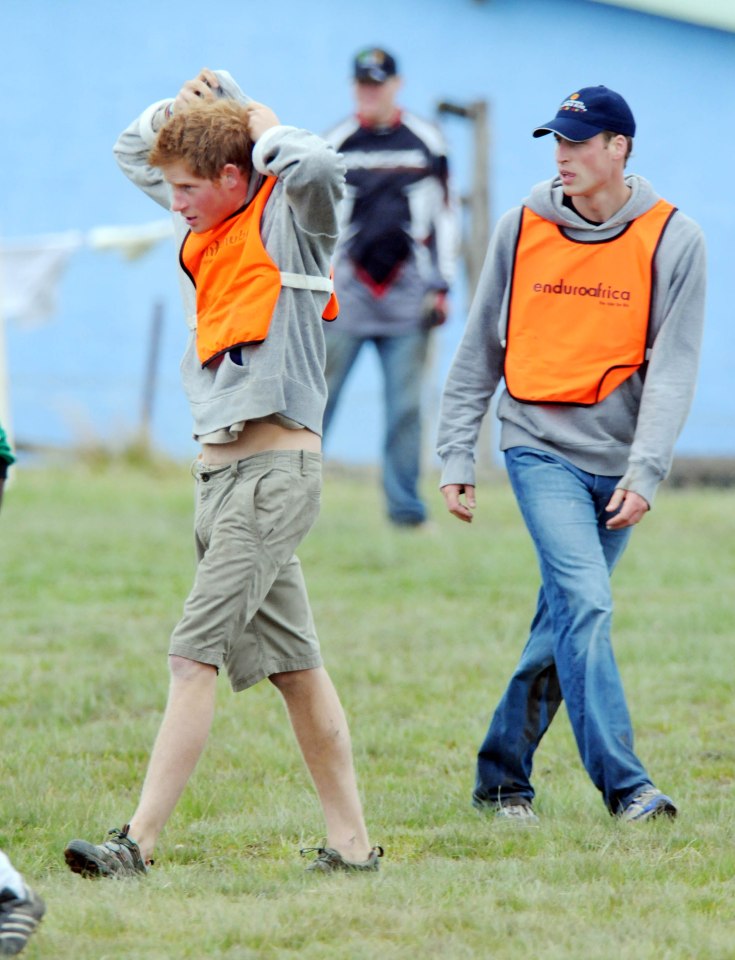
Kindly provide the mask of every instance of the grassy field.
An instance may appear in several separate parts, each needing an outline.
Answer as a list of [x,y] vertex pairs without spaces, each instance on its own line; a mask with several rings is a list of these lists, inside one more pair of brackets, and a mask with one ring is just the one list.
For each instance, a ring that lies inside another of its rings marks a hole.
[[100,841],[109,827],[122,825],[133,809],[167,692],[166,648],[192,577],[191,483],[186,466],[139,469],[114,465],[19,469],[0,516],[2,598],[0,712],[3,733],[0,844],[48,901],[47,919],[23,956],[59,960],[250,960],[254,958],[493,958],[497,960],[662,960],[735,957],[735,747],[733,743],[735,490],[662,491],[616,573],[615,645],[636,728],[638,752],[660,786],[675,796],[682,812],[676,822],[626,826],[610,818],[582,770],[563,711],[538,752],[535,773],[540,829],[512,829],[482,816],[469,805],[475,752],[524,640],[538,582],[533,552],[504,479],[491,477],[480,487],[477,520],[470,528],[445,515],[432,479],[426,482],[436,521],[434,533],[400,533],[385,525],[375,479],[329,469],[320,521],[301,549],[324,655],[347,709],[371,837],[387,851],[378,876],[326,877],[305,874],[297,849],[323,841],[321,817],[277,693],[267,682],[237,697],[222,679],[213,734],[201,764],[161,839],[155,867],[144,881],[88,882],[66,871],[61,850],[72,836]]

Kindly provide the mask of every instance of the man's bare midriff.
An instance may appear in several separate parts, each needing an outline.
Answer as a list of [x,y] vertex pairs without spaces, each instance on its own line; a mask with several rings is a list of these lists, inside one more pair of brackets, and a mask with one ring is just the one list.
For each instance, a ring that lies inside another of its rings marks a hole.
[[208,465],[219,465],[231,463],[255,454],[271,450],[305,450],[317,453],[321,451],[321,437],[307,429],[289,429],[276,423],[255,421],[246,423],[238,438],[232,442],[219,444],[202,444],[201,460]]

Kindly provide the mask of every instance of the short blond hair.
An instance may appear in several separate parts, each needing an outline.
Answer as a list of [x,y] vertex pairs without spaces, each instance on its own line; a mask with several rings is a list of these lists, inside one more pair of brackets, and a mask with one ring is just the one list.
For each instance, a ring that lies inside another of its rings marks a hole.
[[214,101],[194,104],[174,114],[160,130],[149,155],[150,166],[163,168],[172,163],[183,162],[194,176],[210,180],[217,180],[226,164],[235,164],[246,177],[250,175],[252,164],[251,156],[253,143],[248,133],[248,112],[241,103],[227,98]]

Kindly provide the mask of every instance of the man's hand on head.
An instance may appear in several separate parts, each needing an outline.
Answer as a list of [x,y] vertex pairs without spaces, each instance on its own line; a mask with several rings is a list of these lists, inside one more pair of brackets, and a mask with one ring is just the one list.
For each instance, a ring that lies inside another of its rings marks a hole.
[[[203,68],[195,77],[185,82],[173,102],[172,113],[181,112],[193,104],[204,102],[213,102],[222,94],[219,82],[214,72],[207,68]],[[268,106],[254,101],[250,101],[244,106],[248,119],[248,133],[252,141],[256,142],[265,131],[280,124],[279,118]]]
[[280,124],[279,118],[270,108],[263,104],[253,101],[251,101],[245,105],[248,117],[248,132],[253,142],[256,142],[265,131]]
[[196,77],[185,82],[174,100],[173,112],[180,112],[195,103],[213,101],[218,98],[220,89],[219,81],[214,73],[207,68],[203,68]]

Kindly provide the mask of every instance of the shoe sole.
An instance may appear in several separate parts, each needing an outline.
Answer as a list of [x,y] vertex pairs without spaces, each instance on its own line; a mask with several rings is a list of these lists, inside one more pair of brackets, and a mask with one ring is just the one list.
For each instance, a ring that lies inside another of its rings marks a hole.
[[532,816],[516,816],[499,813],[494,813],[494,822],[502,824],[507,824],[513,827],[536,827],[540,826],[540,819],[535,814]]
[[328,865],[320,863],[318,866],[313,864],[306,868],[305,872],[312,873],[318,873],[334,875],[340,873],[345,873],[349,874],[365,872],[378,872],[380,868],[379,863],[373,864],[353,864],[349,863]]
[[94,845],[85,841],[75,840],[68,845],[64,852],[66,863],[73,872],[88,878],[106,877],[114,874],[109,867],[97,854]]
[[532,810],[530,815],[518,817],[504,812],[504,807],[494,802],[486,802],[473,797],[471,805],[485,815],[491,816],[495,822],[511,823],[515,825],[540,826],[540,819]]
[[638,823],[643,822],[661,817],[668,817],[670,820],[676,818],[678,811],[673,802],[667,798],[663,798],[660,802],[654,805],[652,809],[644,811],[636,817],[626,821],[632,823]]

